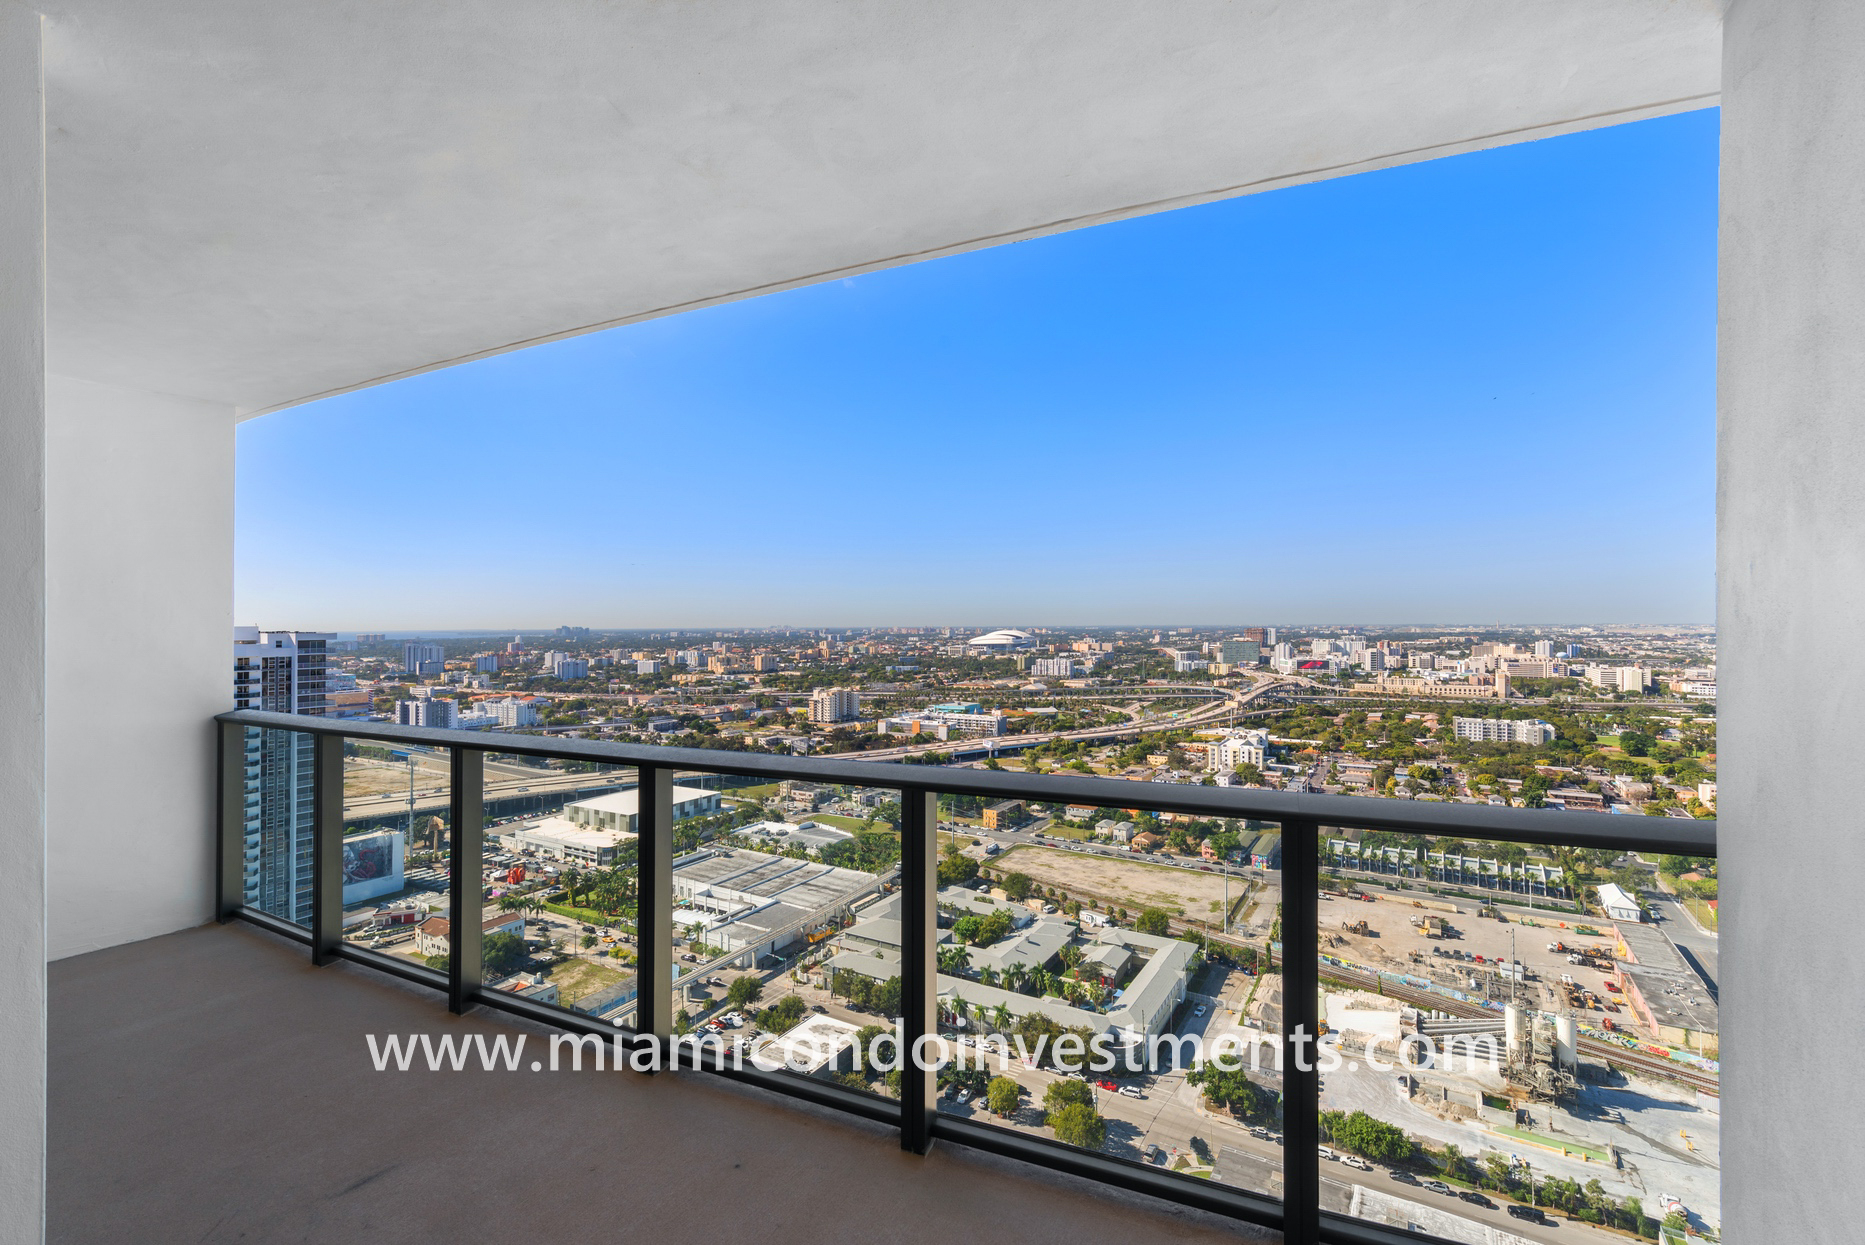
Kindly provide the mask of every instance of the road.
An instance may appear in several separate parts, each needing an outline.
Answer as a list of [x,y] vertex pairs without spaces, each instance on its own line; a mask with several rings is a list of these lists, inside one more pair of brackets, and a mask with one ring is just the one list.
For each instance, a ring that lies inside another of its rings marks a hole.
[[1719,993],[1718,935],[1699,926],[1694,918],[1675,897],[1657,887],[1655,866],[1650,883],[1645,889],[1663,932],[1703,980],[1713,1000]]
[[1165,684],[1132,689],[1135,696],[1142,699],[1194,694],[1205,695],[1220,694],[1208,705],[1177,715],[1141,719],[1107,726],[1062,731],[950,741],[933,740],[891,749],[868,751],[845,759],[884,761],[937,752],[1015,750],[1057,740],[1084,742],[1116,738],[1151,730],[1207,726],[1269,694],[1286,695],[1294,680],[1264,677],[1247,689],[1216,687],[1204,684],[1179,685]]

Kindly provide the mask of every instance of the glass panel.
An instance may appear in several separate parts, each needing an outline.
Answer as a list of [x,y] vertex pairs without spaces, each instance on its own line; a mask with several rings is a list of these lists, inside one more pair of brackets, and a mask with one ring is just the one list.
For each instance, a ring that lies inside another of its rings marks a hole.
[[490,754],[485,764],[484,980],[488,988],[632,1026],[636,984],[635,924],[637,884],[638,780],[634,767]]
[[838,1081],[854,1089],[884,1095],[898,1092],[891,1030],[900,1013],[898,893],[900,803],[893,790],[683,774],[676,775],[672,911],[675,939],[674,1027],[680,1036],[743,1046],[758,1067]]
[[[1135,807],[1045,806],[950,797],[942,801],[939,981],[943,1027],[964,1048],[985,1043],[987,1067],[947,1073],[941,1111],[1272,1195],[1281,1195],[1280,1088],[1275,1042],[1281,1024],[1279,958],[1280,836],[1274,824],[1186,817]],[[1108,748],[1084,763],[1126,764],[1129,759]],[[1147,755],[1137,761],[1164,768],[1175,758]]]
[[1660,1221],[1714,1231],[1720,1222],[1719,1133],[1714,937],[1671,902],[1654,903],[1661,869],[1713,879],[1713,862],[1640,859],[1629,855],[1324,829],[1319,928],[1324,1019],[1322,1138],[1337,1160],[1323,1164],[1323,1207],[1452,1239],[1475,1239],[1485,1226],[1541,1242],[1572,1239],[1571,1219],[1656,1237]]
[[244,732],[243,778],[244,788],[243,902],[247,905],[306,927],[311,925],[314,812],[314,736],[300,731],[248,728]]
[[448,750],[361,740],[344,741],[344,938],[360,946],[444,968],[447,951],[448,869],[451,764]]

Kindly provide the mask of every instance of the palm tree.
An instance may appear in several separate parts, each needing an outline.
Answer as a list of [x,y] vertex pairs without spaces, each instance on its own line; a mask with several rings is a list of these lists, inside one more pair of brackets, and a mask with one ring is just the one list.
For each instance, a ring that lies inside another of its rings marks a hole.
[[572,907],[576,906],[576,889],[583,880],[583,876],[580,871],[573,867],[568,867],[563,874],[563,883],[567,904]]
[[1000,974],[994,967],[987,965],[979,969],[979,979],[982,984],[989,986],[996,986],[1000,979]]
[[1006,1004],[1000,1003],[993,1009],[991,1020],[993,1028],[1000,1032],[1008,1030],[1012,1022],[1012,1014]]

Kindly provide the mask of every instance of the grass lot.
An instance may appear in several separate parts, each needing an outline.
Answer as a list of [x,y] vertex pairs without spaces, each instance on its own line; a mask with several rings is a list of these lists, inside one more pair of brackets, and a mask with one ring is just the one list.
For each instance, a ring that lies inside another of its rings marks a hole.
[[1138,861],[1101,857],[1060,849],[1020,845],[989,861],[992,872],[1022,871],[1042,886],[1057,888],[1076,898],[1093,898],[1105,906],[1124,907],[1133,912],[1150,906],[1195,919],[1221,921],[1221,914],[1210,911],[1211,902],[1221,902],[1225,895],[1223,875]]
[[556,965],[545,974],[546,978],[558,986],[562,1005],[568,1006],[576,1000],[624,980],[631,972],[606,964],[580,958],[571,958]]
[[591,909],[552,903],[544,903],[544,910],[559,916],[600,927],[611,925],[612,918]]
[[1078,828],[1051,823],[1042,833],[1050,836],[1081,841],[1089,840],[1092,836],[1092,831],[1084,828]]
[[1710,907],[1706,901],[1689,893],[1686,885],[1673,875],[1661,874],[1660,878],[1663,888],[1672,893],[1705,930],[1718,931],[1718,912]]
[[[865,823],[863,819],[838,815],[813,814],[807,819],[854,832],[860,832]],[[889,831],[893,829],[891,823],[876,821],[873,828],[877,831]]]
[[1569,1140],[1560,1140],[1509,1126],[1499,1126],[1492,1128],[1498,1134],[1572,1154],[1582,1154],[1594,1161],[1604,1164],[1610,1161],[1608,1154],[1603,1151],[1579,1145]]
[[727,797],[738,797],[758,801],[770,798],[780,794],[781,783],[773,783],[731,788],[720,793]]

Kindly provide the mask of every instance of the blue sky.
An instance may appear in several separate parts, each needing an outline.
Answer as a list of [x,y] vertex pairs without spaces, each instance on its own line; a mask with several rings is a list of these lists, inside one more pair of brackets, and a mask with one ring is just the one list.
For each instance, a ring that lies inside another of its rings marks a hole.
[[531,348],[280,412],[239,427],[237,619],[270,627],[363,629],[777,625],[1489,621],[1708,622],[1713,616],[1714,361],[1717,114],[1709,110],[1175,211],[796,290]]

